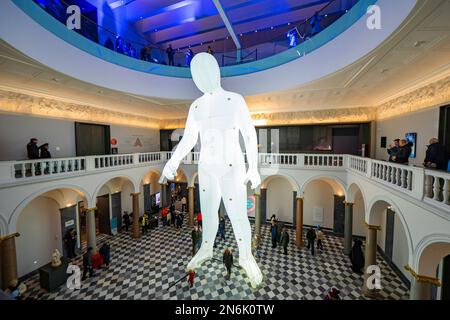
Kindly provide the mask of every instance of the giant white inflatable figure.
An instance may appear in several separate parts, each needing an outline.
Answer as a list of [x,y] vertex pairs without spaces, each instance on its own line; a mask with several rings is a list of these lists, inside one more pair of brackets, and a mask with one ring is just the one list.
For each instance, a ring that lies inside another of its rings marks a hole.
[[[253,287],[258,286],[262,281],[262,274],[251,252],[251,229],[247,214],[247,182],[251,182],[251,186],[254,190],[261,182],[257,167],[258,160],[257,137],[246,103],[242,96],[236,93],[224,91],[220,83],[220,69],[216,60],[212,55],[205,53],[198,53],[191,62],[191,71],[194,83],[205,94],[193,102],[190,108],[183,137],[164,169],[160,180],[161,184],[165,179],[173,180],[182,159],[195,146],[200,133],[201,147],[198,168],[198,176],[199,182],[203,232],[201,248],[188,264],[187,269],[195,269],[205,261],[213,257],[213,247],[218,227],[218,210],[222,199],[231,222],[238,245],[239,251],[239,264],[245,271],[248,276]],[[246,166],[239,142],[239,132],[244,139],[248,166],[247,172]]]

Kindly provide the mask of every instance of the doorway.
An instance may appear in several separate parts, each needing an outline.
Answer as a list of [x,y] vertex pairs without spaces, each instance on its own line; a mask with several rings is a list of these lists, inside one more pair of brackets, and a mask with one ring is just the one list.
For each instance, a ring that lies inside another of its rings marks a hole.
[[108,194],[101,196],[97,197],[97,210],[95,211],[96,217],[96,225],[99,233],[110,235],[111,233],[110,209],[109,198],[109,194]]
[[83,123],[75,122],[75,130],[76,156],[103,155],[111,153],[110,134],[110,126],[104,125]]

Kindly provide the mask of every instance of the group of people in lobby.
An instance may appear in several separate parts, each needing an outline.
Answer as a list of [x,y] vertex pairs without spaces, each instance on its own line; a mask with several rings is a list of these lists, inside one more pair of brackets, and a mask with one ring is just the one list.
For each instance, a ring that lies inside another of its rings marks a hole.
[[[423,163],[424,167],[431,168],[441,170],[445,170],[450,171],[449,159],[450,159],[449,155],[444,145],[440,144],[437,138],[433,138],[429,140],[429,144],[427,147],[426,156]],[[413,143],[408,141],[404,139],[394,139],[394,145],[389,145],[387,150],[389,157],[389,162],[392,162],[404,164],[408,164],[410,156],[412,152]]]

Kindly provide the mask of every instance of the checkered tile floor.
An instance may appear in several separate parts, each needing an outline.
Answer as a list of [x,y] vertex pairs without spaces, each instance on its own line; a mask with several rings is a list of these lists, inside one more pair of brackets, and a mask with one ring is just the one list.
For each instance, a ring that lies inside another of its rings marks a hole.
[[[68,299],[89,300],[106,299],[110,300],[129,299],[216,299],[220,300],[233,299],[265,300],[270,299],[321,300],[329,288],[334,286],[340,289],[342,300],[364,299],[361,292],[363,277],[352,273],[348,257],[342,253],[343,246],[342,239],[328,234],[324,241],[324,251],[312,256],[306,248],[298,251],[292,240],[286,257],[282,252],[282,248],[271,249],[270,229],[268,225],[262,227],[261,257],[258,263],[264,275],[263,285],[258,289],[252,289],[242,270],[237,267],[233,269],[231,279],[227,281],[223,278],[227,272],[221,262],[222,254],[225,246],[231,247],[237,255],[237,247],[229,221],[227,219],[227,241],[221,242],[218,237],[214,259],[205,262],[197,272],[194,285],[191,289],[184,276],[186,266],[191,257],[191,229],[185,222],[181,231],[169,226],[160,226],[146,234],[140,239],[132,239],[129,233],[122,233],[111,237],[99,237],[99,243],[109,238],[111,249],[111,264],[108,270],[96,270],[96,277],[83,280],[81,290],[70,290],[63,286],[58,292],[48,293],[39,288],[39,276],[35,275],[26,281],[28,288],[27,295],[40,299]],[[377,258],[382,272],[382,284],[381,299],[408,299],[408,289],[391,269],[379,254]],[[295,239],[295,230],[290,230],[291,240]],[[81,257],[74,261],[81,266]]]

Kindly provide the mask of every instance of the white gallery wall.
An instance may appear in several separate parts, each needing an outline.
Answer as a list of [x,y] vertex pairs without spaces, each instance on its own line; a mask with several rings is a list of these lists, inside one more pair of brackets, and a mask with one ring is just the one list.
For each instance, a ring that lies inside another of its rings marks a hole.
[[[76,156],[75,131],[74,121],[47,118],[12,114],[0,113],[0,151],[0,161],[9,160],[22,160],[27,159],[26,145],[31,138],[37,138],[40,145],[44,143],[49,143],[51,153],[53,158],[57,158],[72,157]],[[118,147],[118,152],[122,154],[127,153],[159,151],[160,142],[159,129],[141,128],[126,126],[114,125],[110,125],[110,136],[118,141],[117,145],[111,147]]]
[[[319,225],[324,228],[333,228],[334,208],[334,192],[332,187],[326,182],[320,180],[316,180],[309,183],[306,187],[304,193],[304,200],[303,221],[304,225],[310,225],[314,226]],[[323,210],[323,216],[313,213]]]
[[289,223],[293,223],[293,191],[289,181],[284,178],[276,177],[269,181],[267,185],[267,198],[266,217],[269,219],[275,213],[280,221]]
[[385,120],[377,121],[376,124],[376,158],[382,160],[388,160],[387,148],[381,148],[381,137],[387,137],[387,145],[392,144],[394,139],[398,138],[403,139],[406,133],[417,133],[417,146],[416,150],[417,154],[416,158],[410,159],[410,164],[421,166],[422,165],[426,151],[426,146],[432,137],[438,138],[439,127],[439,108],[434,108],[419,112],[413,113]]
[[17,229],[20,236],[16,238],[16,245],[18,269],[18,273],[19,277],[23,276],[43,266],[51,261],[51,255],[54,249],[58,249],[62,254],[62,248],[61,221],[59,208],[59,204],[54,200],[46,197],[40,196],[29,203],[18,218]]
[[363,199],[362,194],[359,190],[355,196],[353,211],[353,235],[357,236],[361,236],[365,237],[367,232],[367,229],[365,225],[365,212],[364,203]]

